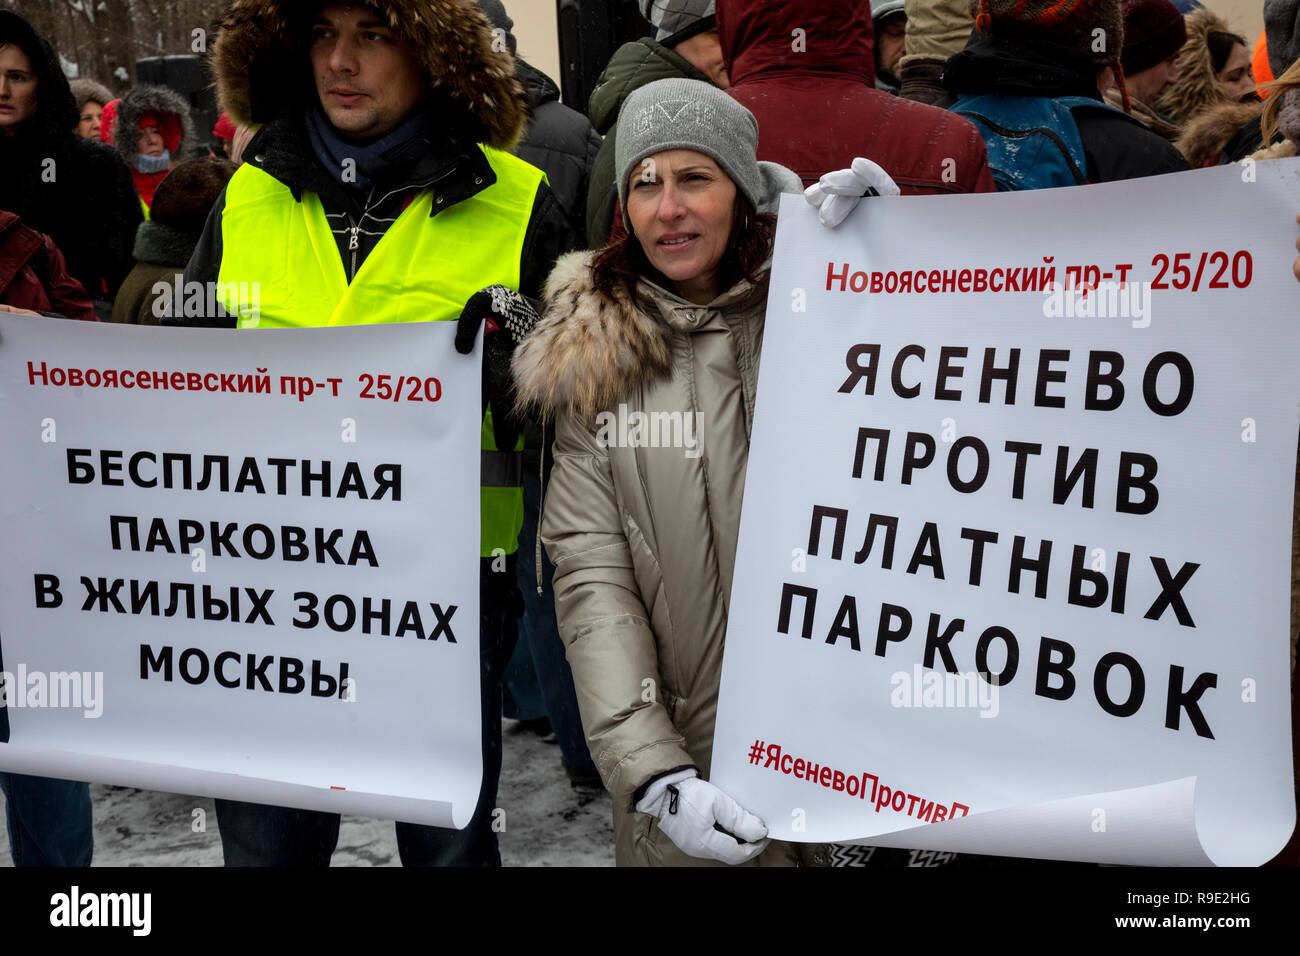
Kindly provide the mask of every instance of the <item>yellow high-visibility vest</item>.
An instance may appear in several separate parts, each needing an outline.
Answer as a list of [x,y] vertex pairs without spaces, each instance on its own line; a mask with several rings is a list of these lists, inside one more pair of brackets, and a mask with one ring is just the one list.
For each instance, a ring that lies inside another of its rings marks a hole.
[[[518,290],[523,244],[543,172],[506,153],[481,145],[497,182],[432,217],[430,213],[440,202],[436,184],[420,192],[378,241],[349,284],[337,244],[317,195],[306,191],[299,203],[286,185],[255,166],[243,164],[228,182],[222,220],[222,258],[218,279],[228,313],[240,315],[239,328],[253,327],[247,304],[237,301],[238,283],[259,283],[257,328],[293,328],[398,322],[458,320],[467,300],[483,287],[499,284]],[[516,450],[496,450],[489,408],[483,422],[481,448],[481,556],[515,553],[523,519],[521,441]]]

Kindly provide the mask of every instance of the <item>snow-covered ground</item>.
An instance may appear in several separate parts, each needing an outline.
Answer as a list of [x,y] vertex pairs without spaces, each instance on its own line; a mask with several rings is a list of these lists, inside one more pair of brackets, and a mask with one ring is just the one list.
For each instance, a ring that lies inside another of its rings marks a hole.
[[[504,813],[504,830],[498,836],[504,866],[613,866],[613,848],[610,796],[603,791],[573,791],[562,769],[558,747],[510,721],[503,722],[503,765],[497,803]],[[223,860],[213,801],[207,798],[92,784],[95,833],[94,866],[220,866]],[[335,866],[400,866],[392,821],[344,816],[333,862]],[[7,834],[0,826],[0,866],[12,867]],[[198,819],[206,825],[201,833],[194,830]]]

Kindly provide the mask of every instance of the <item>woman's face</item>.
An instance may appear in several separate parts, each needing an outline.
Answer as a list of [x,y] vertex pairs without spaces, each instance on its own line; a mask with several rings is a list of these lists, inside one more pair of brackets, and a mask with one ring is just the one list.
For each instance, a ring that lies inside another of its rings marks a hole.
[[1254,88],[1254,84],[1249,53],[1244,44],[1234,44],[1223,69],[1217,77],[1224,86],[1232,100],[1238,100]]
[[78,131],[81,137],[91,139],[99,139],[102,114],[102,105],[91,99],[83,105],[80,116]]
[[674,283],[676,291],[689,301],[704,305],[718,295],[718,268],[731,236],[737,192],[736,186],[711,157],[689,149],[666,150],[646,158],[632,174],[628,192],[627,210],[632,229],[650,263]]
[[139,153],[152,157],[158,157],[162,155],[165,149],[164,140],[156,124],[141,126],[138,148]]

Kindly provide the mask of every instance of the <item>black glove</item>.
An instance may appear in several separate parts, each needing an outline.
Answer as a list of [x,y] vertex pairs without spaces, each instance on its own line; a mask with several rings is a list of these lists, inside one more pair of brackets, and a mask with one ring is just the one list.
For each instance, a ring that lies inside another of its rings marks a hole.
[[454,345],[460,354],[470,354],[480,325],[490,321],[484,334],[483,377],[483,409],[491,404],[495,442],[498,450],[508,451],[515,449],[524,423],[513,414],[513,384],[511,365],[514,351],[539,320],[540,304],[502,285],[496,285],[481,290],[473,295],[467,303],[458,322]]

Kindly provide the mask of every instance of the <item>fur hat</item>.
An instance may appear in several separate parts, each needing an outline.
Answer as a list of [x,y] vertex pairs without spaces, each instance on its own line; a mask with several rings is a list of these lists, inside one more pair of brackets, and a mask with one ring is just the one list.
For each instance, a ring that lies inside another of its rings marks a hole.
[[[527,120],[524,92],[516,77],[514,55],[493,49],[491,25],[475,0],[373,0],[369,5],[382,15],[393,30],[410,42],[418,52],[430,86],[446,101],[463,109],[477,136],[489,145],[508,150],[519,140]],[[307,54],[311,17],[325,0],[231,0],[213,47],[213,63],[219,107],[241,126],[254,126],[270,121],[287,108],[303,109],[315,102],[317,96]]]
[[1124,40],[1122,56],[1122,65],[1126,75],[1132,75],[1148,69],[1178,54],[1186,41],[1187,34],[1183,16],[1170,0],[1124,0]]
[[82,109],[86,103],[92,101],[98,103],[101,108],[116,98],[106,86],[90,78],[81,78],[70,81],[71,91],[78,110]]
[[638,0],[638,6],[642,15],[656,30],[655,41],[670,47],[716,26],[715,0]]
[[209,213],[218,196],[237,168],[235,164],[223,158],[203,157],[181,163],[171,170],[155,191],[150,209],[150,219],[164,224],[186,233],[198,234],[202,231]]

